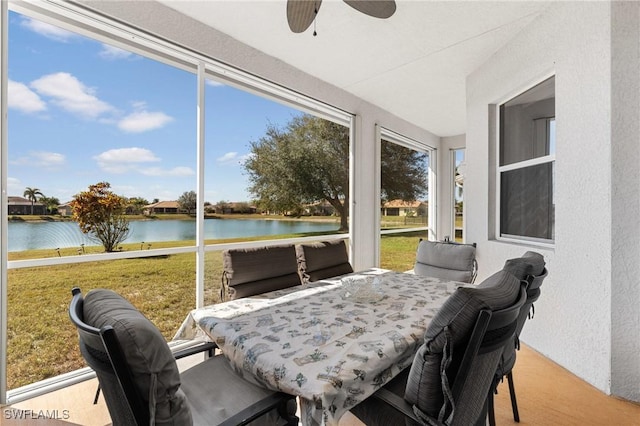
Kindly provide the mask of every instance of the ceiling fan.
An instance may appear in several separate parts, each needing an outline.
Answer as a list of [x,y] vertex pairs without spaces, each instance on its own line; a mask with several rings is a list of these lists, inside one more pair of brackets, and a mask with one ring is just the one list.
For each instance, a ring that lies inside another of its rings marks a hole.
[[[287,0],[287,18],[290,29],[295,33],[303,33],[314,21],[321,5],[322,0]],[[388,18],[394,14],[396,10],[395,0],[344,0],[348,5],[365,14],[374,17],[384,19]]]

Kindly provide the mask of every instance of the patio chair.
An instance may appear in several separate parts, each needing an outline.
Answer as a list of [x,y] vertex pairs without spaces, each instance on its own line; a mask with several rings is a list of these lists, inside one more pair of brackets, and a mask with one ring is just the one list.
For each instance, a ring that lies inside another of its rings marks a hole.
[[300,244],[296,246],[296,250],[299,274],[303,284],[355,272],[349,261],[346,244],[344,240],[335,240],[308,244]]
[[[533,318],[535,310],[533,303],[538,300],[541,293],[540,287],[548,274],[543,256],[538,253],[528,251],[521,258],[511,259],[505,263],[504,269],[512,273],[518,278],[527,281],[527,298],[519,314],[515,335],[514,344],[505,346],[502,357],[497,369],[495,379],[495,388],[497,393],[497,387],[500,382],[507,378],[514,421],[520,422],[512,370],[516,361],[516,350],[520,349],[519,337],[525,323],[528,318]],[[493,398],[490,398],[489,419],[490,426],[495,426],[495,416],[493,402]]]
[[421,239],[418,245],[414,267],[414,273],[419,275],[430,276],[437,278],[468,283],[473,283],[476,277],[478,266],[475,258],[476,250],[476,244],[463,244],[450,241],[430,241]]
[[[247,382],[235,373],[224,356],[213,356],[180,374],[174,356],[161,333],[149,320],[126,300],[112,290],[98,289],[91,291],[83,298],[80,288],[73,288],[69,311],[70,319],[77,328],[81,353],[90,367],[95,371],[114,425],[171,425],[175,426],[196,425],[243,425],[256,419],[270,425],[277,424],[297,425],[296,406],[293,396],[268,390]],[[178,358],[212,348],[213,344],[204,344],[194,350],[189,349],[177,354]]]
[[505,345],[513,341],[518,314],[526,299],[525,285],[504,270],[490,277],[496,285],[492,288],[458,288],[433,318],[425,334],[425,342],[417,351],[412,365],[363,402],[351,409],[352,413],[367,425],[427,424],[432,425],[485,425],[489,397],[493,390],[493,376]]
[[296,250],[294,245],[281,245],[242,249],[232,249],[223,251],[223,268],[221,294],[221,300],[231,300],[243,297],[247,297],[268,292],[301,285],[296,258]]

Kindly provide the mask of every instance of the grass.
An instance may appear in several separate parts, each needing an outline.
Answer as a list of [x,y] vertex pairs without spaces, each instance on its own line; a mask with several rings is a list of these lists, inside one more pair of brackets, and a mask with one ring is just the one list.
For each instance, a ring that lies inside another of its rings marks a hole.
[[[8,388],[12,389],[86,366],[79,351],[76,332],[68,318],[68,306],[71,296],[71,287],[80,287],[85,293],[94,288],[108,288],[120,293],[145,314],[160,330],[168,341],[172,338],[189,311],[195,306],[195,275],[196,257],[195,252],[158,257],[129,259],[16,269],[8,270]],[[381,268],[405,271],[413,267],[418,239],[423,233],[384,235],[381,240]],[[219,303],[220,280],[222,273],[222,258],[220,252],[207,252],[205,258],[205,304]],[[9,253],[9,259],[13,260],[59,256],[57,251],[49,249]],[[154,242],[152,248],[174,247],[192,245],[193,241]],[[60,256],[78,256],[77,248],[60,249]],[[140,250],[140,243],[123,245],[123,250]],[[101,247],[85,247],[85,253],[102,253]],[[274,235],[255,239],[273,239]],[[221,243],[241,240],[217,240]]]

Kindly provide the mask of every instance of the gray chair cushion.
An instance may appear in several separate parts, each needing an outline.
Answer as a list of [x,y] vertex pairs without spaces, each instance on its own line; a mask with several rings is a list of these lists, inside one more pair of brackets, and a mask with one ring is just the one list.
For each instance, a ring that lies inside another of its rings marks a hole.
[[[239,412],[246,407],[271,395],[273,391],[253,384],[237,375],[228,360],[222,354],[210,358],[196,365],[182,373],[182,387],[191,407],[194,425],[216,425]],[[251,426],[266,425],[272,426],[287,424],[275,409],[270,412],[251,422]],[[295,400],[290,400],[292,406],[288,406],[288,415],[295,416],[296,408]]]
[[348,259],[348,254],[344,240],[337,240],[335,241],[296,245],[296,250],[298,266],[301,277],[304,282],[312,282],[353,272],[353,269]]
[[444,400],[443,381],[447,380],[445,369],[455,358],[461,358],[462,354],[456,353],[457,347],[466,343],[481,309],[487,308],[497,310],[513,305],[520,293],[520,281],[508,271],[499,271],[485,280],[484,285],[473,288],[459,287],[443,305],[432,320],[425,334],[425,342],[416,355],[410,371],[404,398],[411,404],[415,405],[430,416],[437,417]]
[[543,273],[545,266],[545,261],[543,256],[537,252],[527,251],[522,257],[506,260],[503,270],[508,271],[514,275],[520,280],[526,280],[530,276],[538,276]]
[[150,406],[151,419],[155,415],[156,425],[191,425],[191,414],[185,396],[180,389],[180,375],[173,355],[160,331],[140,312],[126,300],[112,290],[97,289],[89,292],[84,298],[83,313],[85,322],[97,328],[102,328],[108,325],[113,327],[140,393],[146,400],[155,399],[155,406]]
[[228,250],[223,251],[223,267],[225,276],[228,280],[230,298],[234,299],[286,288],[301,284],[297,264],[295,247],[291,245]]
[[442,279],[466,282],[470,282],[473,278],[474,264],[476,249],[473,245],[447,243],[423,240],[419,243],[416,255],[416,261],[414,267],[415,274],[421,275],[430,276]]

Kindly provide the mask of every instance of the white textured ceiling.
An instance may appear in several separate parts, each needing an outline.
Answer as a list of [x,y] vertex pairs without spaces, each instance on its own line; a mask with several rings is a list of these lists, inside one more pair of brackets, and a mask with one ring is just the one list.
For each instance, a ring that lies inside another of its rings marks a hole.
[[449,136],[465,133],[466,123],[465,78],[532,21],[549,3],[538,1],[424,1],[397,0],[397,11],[390,19],[382,20],[366,16],[339,0],[323,0],[316,21],[317,37],[312,36],[313,26],[302,34],[291,33],[286,20],[286,0],[240,1],[159,0],[170,7],[198,20],[238,40],[320,79],[339,87],[439,136]]

